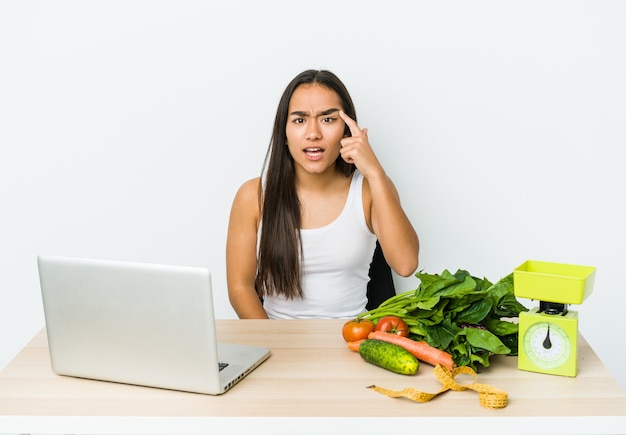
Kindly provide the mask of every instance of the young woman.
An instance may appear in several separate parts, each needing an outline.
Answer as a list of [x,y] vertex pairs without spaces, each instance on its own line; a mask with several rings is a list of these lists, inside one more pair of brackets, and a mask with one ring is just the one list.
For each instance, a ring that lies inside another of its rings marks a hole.
[[367,130],[358,126],[352,100],[346,88],[336,75],[328,71],[308,70],[296,76],[286,88],[279,102],[263,174],[243,184],[236,195],[231,210],[226,251],[228,289],[230,302],[240,318],[351,318],[364,311],[367,302],[366,291],[369,267],[378,240],[389,266],[400,276],[411,276],[418,267],[419,240],[401,206],[397,191],[376,157],[368,141]]

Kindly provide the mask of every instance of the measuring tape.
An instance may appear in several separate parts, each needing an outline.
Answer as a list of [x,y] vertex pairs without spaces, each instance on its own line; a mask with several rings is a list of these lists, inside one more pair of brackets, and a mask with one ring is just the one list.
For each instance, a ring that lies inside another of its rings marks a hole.
[[443,384],[443,388],[436,393],[428,393],[417,390],[413,388],[406,388],[402,390],[396,391],[374,385],[367,387],[392,398],[405,397],[417,402],[427,402],[439,395],[449,390],[458,391],[472,390],[478,392],[479,400],[481,406],[492,409],[506,408],[508,400],[508,394],[505,392],[488,385],[474,382],[467,385],[462,385],[453,380],[457,375],[466,374],[472,376],[475,382],[477,376],[474,370],[468,366],[457,367],[450,371],[439,363],[434,369],[435,377]]

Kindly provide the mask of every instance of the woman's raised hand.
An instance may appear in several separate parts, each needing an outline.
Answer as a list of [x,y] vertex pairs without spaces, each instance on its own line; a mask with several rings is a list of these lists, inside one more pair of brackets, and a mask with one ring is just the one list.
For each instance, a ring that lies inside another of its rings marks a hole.
[[382,168],[372,149],[368,139],[367,128],[361,129],[355,121],[344,112],[340,110],[339,114],[349,128],[352,136],[344,137],[340,142],[342,147],[340,151],[342,157],[346,162],[354,164],[364,177],[368,178],[375,175],[376,171],[382,171]]

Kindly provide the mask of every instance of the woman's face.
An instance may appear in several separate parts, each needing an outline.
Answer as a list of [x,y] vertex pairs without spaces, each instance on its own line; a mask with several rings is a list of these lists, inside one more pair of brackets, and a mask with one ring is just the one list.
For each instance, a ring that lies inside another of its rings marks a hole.
[[326,172],[330,167],[333,171],[335,162],[339,155],[341,146],[340,141],[344,136],[345,122],[339,117],[339,110],[344,110],[337,92],[318,84],[305,84],[299,86],[292,94],[289,105],[286,129],[287,144],[296,166],[296,175],[300,170],[313,174],[320,174]]

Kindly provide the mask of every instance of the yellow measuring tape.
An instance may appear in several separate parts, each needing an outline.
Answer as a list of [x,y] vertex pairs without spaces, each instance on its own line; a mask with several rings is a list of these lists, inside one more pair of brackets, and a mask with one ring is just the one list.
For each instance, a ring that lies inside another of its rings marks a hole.
[[481,406],[492,409],[496,409],[503,408],[507,406],[508,397],[507,393],[491,386],[474,382],[467,385],[462,385],[453,380],[457,375],[464,374],[471,375],[476,382],[476,373],[471,367],[465,366],[454,368],[451,372],[442,365],[438,364],[434,369],[434,373],[437,379],[443,384],[443,388],[436,393],[430,393],[422,392],[413,388],[407,388],[397,391],[391,390],[374,385],[367,387],[387,396],[395,398],[400,397],[404,397],[419,402],[426,402],[449,390],[458,391],[473,390],[478,392],[479,400]]

